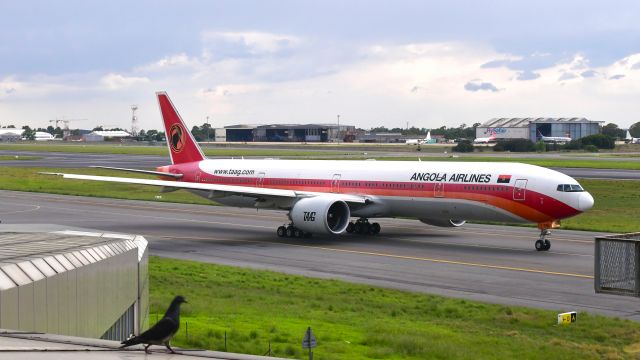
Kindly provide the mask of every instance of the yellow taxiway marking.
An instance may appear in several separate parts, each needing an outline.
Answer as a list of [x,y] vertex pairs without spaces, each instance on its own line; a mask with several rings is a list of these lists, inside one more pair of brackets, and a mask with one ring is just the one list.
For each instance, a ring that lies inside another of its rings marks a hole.
[[[565,276],[589,279],[593,279],[593,276],[589,275],[551,271],[536,269],[487,264],[451,260],[430,258],[400,255],[384,253],[355,250],[343,249],[319,246],[295,244],[275,241],[270,243],[295,247],[316,249],[321,250],[356,254],[391,258],[429,262],[456,265],[486,268],[494,269],[534,273],[549,275]],[[252,243],[263,243],[259,241],[239,239],[230,239],[202,237],[197,237],[191,236],[183,237],[160,235],[147,234],[144,236],[155,236],[170,239],[216,240],[221,241],[230,241]]]

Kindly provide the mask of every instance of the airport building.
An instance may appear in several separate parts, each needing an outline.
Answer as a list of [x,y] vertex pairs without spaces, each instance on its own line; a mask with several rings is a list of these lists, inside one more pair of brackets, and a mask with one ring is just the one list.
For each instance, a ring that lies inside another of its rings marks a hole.
[[476,138],[484,138],[494,136],[498,139],[528,139],[534,142],[539,138],[539,134],[552,137],[569,137],[573,139],[578,139],[587,136],[600,133],[600,128],[604,121],[594,121],[583,118],[494,118],[486,122],[476,128]]
[[353,141],[355,133],[355,126],[349,125],[327,124],[272,124],[268,125],[238,125],[228,126],[222,129],[215,129],[215,141],[240,142],[332,142]]
[[50,225],[1,225],[0,230],[0,328],[7,329],[113,340],[122,340],[148,327],[149,296],[148,291],[148,254],[147,241],[142,236],[66,230],[50,231]]

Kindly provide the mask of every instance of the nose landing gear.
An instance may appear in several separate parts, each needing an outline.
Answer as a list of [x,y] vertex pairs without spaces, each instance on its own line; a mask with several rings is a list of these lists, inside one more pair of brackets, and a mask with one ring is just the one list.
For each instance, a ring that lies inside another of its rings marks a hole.
[[546,239],[546,236],[550,234],[552,232],[548,229],[541,229],[540,237],[539,238],[535,243],[535,249],[538,251],[547,251],[550,249],[551,245],[550,241]]

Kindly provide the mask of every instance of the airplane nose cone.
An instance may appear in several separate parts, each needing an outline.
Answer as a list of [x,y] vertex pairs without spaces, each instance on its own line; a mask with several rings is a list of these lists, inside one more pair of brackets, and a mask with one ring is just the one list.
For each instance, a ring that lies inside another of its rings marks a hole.
[[578,201],[578,209],[583,212],[588,210],[592,208],[594,204],[594,200],[592,196],[587,192],[584,192],[580,194]]

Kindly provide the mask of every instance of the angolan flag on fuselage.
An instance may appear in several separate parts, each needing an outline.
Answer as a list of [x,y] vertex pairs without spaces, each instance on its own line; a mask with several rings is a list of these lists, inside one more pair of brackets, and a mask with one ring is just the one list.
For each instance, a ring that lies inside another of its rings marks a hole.
[[499,175],[497,182],[498,183],[509,183],[511,178],[511,175]]

